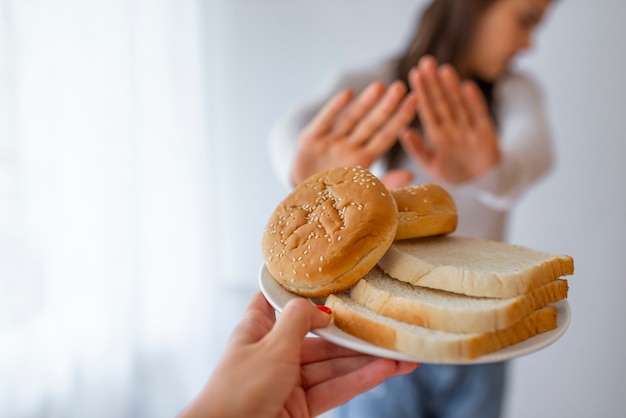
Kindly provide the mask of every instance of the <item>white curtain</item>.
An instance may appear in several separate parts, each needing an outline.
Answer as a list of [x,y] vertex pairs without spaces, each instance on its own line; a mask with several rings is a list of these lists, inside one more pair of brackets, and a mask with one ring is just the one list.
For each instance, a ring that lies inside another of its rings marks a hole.
[[212,256],[210,191],[212,187],[205,80],[203,6],[195,0],[0,0],[0,417],[158,417],[175,415],[203,384],[216,358],[211,340]]

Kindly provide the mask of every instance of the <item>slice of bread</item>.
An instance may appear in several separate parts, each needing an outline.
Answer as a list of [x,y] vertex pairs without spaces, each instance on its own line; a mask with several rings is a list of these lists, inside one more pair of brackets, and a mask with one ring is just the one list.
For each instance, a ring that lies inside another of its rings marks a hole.
[[509,328],[489,333],[462,334],[430,329],[409,324],[380,315],[352,300],[348,293],[346,292],[336,295],[329,295],[325,304],[333,310],[333,320],[336,326],[345,332],[378,346],[408,354],[423,362],[448,363],[467,361],[522,341],[539,334],[555,329],[557,325],[557,309],[553,306],[547,306],[531,313]]
[[391,278],[376,266],[350,290],[351,297],[354,301],[382,315],[401,321],[429,328],[458,333],[478,333],[491,332],[509,327],[537,309],[566,298],[568,291],[568,282],[563,279],[557,279],[538,287],[530,292],[516,297],[503,299],[474,297],[417,286]]
[[573,274],[574,268],[572,257],[565,255],[557,255],[534,250],[526,247],[488,240],[457,236],[442,236],[395,241],[378,264],[387,274],[396,279],[420,286],[479,297],[508,298],[520,295],[563,276]]

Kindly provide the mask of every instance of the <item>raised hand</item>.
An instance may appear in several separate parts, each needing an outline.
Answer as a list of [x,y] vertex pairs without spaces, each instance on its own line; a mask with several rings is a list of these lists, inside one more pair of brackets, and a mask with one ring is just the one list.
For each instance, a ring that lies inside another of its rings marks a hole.
[[401,143],[406,152],[428,173],[435,179],[452,184],[457,184],[478,177],[499,163],[500,152],[496,130],[484,98],[477,86],[471,81],[460,82],[458,75],[451,66],[444,64],[439,67],[434,57],[426,56],[420,60],[418,66],[412,69],[409,75],[410,85],[418,100],[418,111],[422,127],[423,135],[412,129],[408,129],[401,135]]
[[353,91],[343,90],[329,100],[302,132],[296,152],[292,173],[292,181],[295,186],[314,173],[339,166],[360,166],[367,168],[390,149],[415,116],[417,102],[414,94],[407,94],[407,89],[403,82],[397,81],[387,87],[381,82],[372,83],[360,94],[355,99]]

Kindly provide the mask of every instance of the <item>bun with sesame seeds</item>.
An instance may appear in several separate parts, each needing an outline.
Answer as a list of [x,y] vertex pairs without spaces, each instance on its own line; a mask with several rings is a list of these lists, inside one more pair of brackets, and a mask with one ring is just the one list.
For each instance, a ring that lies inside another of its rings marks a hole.
[[398,224],[398,212],[395,200],[380,180],[367,170],[356,167],[342,167],[328,170],[314,175],[303,181],[279,204],[270,217],[263,234],[262,243],[262,252],[267,269],[278,282],[289,291],[305,297],[322,297],[343,291],[351,287],[375,266],[391,245],[395,237]]
[[456,204],[450,194],[443,188],[435,184],[425,183],[423,184],[391,190],[392,195],[397,203],[399,214],[399,223],[395,239],[398,240],[448,234],[456,230],[458,219]]

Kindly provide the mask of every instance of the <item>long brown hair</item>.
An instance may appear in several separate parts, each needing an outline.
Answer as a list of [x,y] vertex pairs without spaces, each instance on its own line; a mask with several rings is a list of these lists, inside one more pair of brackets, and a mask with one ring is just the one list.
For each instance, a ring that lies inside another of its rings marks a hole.
[[[408,87],[408,76],[410,69],[416,65],[421,57],[425,55],[433,55],[439,63],[447,63],[458,69],[461,62],[475,32],[479,19],[488,7],[498,0],[433,0],[418,17],[415,31],[407,47],[398,60],[396,70],[396,78],[403,81]],[[467,74],[480,88],[491,110],[493,101],[493,83],[476,77],[471,74]],[[402,150],[397,143],[388,154],[388,164],[393,167],[397,165],[397,160]],[[413,122],[413,127],[417,128],[421,127],[417,116]]]

